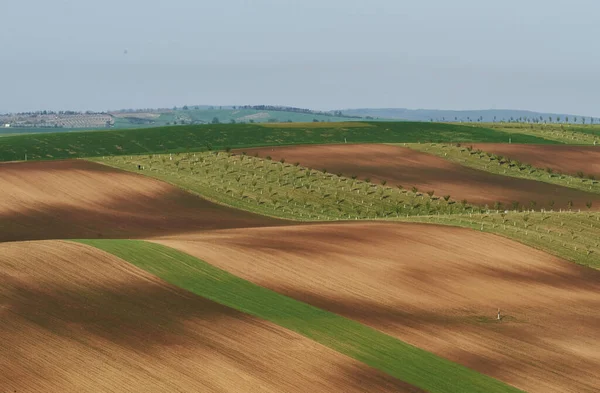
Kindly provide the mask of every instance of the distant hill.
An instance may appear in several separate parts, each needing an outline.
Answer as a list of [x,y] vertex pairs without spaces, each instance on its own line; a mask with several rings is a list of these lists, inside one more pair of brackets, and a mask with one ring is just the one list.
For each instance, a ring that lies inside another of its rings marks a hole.
[[415,110],[402,108],[378,108],[368,109],[344,109],[340,111],[345,115],[367,117],[371,117],[375,119],[387,119],[417,121],[478,122],[510,121],[565,122],[567,118],[570,123],[581,123],[584,118],[587,125],[591,122],[600,123],[600,119],[569,114],[544,113],[522,110],[462,110],[458,111],[448,110],[442,110],[420,109]]
[[193,106],[157,109],[129,109],[113,111],[105,113],[77,112],[60,113],[44,111],[25,113],[0,115],[0,136],[10,134],[53,132],[104,129],[108,128],[117,129],[144,128],[177,125],[190,125],[224,123],[255,123],[320,122],[342,122],[362,120],[359,116],[347,116],[338,111],[326,112],[300,108],[264,105],[248,106]]
[[324,112],[307,109],[288,107],[261,105],[254,106],[185,106],[168,110],[143,111],[139,110],[122,111],[110,112],[115,119],[114,128],[128,128],[139,125],[152,126],[181,125],[219,123],[255,123],[312,122],[329,122],[361,120],[358,116],[353,117],[345,116],[339,112]]

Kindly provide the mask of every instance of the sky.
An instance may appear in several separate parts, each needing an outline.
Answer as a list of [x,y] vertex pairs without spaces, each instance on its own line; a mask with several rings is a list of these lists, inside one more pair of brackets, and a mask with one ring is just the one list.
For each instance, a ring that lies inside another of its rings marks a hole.
[[600,51],[596,43],[600,33],[600,3],[596,0],[506,0],[499,2],[475,0],[286,0],[96,0],[3,0],[0,11],[0,113],[37,110],[105,110],[192,105],[284,105],[324,110],[348,108],[515,109],[600,116]]

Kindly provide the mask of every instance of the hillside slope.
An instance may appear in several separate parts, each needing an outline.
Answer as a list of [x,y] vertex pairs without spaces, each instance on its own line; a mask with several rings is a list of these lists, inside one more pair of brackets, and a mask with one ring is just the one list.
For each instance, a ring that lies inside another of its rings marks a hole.
[[[159,241],[159,243],[184,251],[250,281],[296,299],[360,322],[424,349],[530,392],[549,393],[594,392],[600,384],[600,377],[596,371],[600,366],[600,343],[597,339],[600,323],[597,311],[600,306],[600,272],[573,264],[504,238],[471,230],[427,225],[388,223],[346,223],[218,231],[200,236],[180,236]],[[498,307],[503,317],[501,321],[495,320]]]
[[251,226],[282,225],[280,221],[215,204],[160,181],[81,160],[65,161],[9,163],[0,164],[0,241],[78,238],[135,238],[198,231],[219,228],[234,228]]
[[298,162],[303,166],[319,170],[324,168],[331,173],[340,173],[347,177],[356,176],[360,179],[369,179],[376,184],[385,181],[392,187],[400,185],[408,189],[416,187],[422,192],[434,191],[439,198],[447,194],[457,201],[466,200],[470,203],[492,208],[498,201],[508,209],[515,200],[522,206],[528,206],[534,200],[537,209],[544,208],[550,209],[549,203],[553,201],[555,209],[567,209],[569,200],[579,208],[592,201],[595,210],[600,209],[600,195],[583,191],[532,180],[515,178],[491,173],[456,164],[439,157],[400,146],[392,146],[375,144],[351,145],[300,146],[242,149],[250,155],[259,154],[260,157],[270,156],[276,161],[283,159],[287,162]]
[[290,331],[204,299],[169,284],[109,254],[81,244],[56,241],[0,244],[0,319],[0,386],[8,392],[224,392],[292,392],[321,391],[358,392],[369,390],[388,392],[421,392],[416,389]]

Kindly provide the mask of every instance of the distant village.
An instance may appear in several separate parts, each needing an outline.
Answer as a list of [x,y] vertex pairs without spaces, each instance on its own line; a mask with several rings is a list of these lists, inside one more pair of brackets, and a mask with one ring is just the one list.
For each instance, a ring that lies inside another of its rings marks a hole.
[[111,128],[114,124],[114,117],[106,113],[97,113],[87,112],[83,113],[75,112],[56,112],[42,111],[38,112],[0,115],[0,125],[4,128],[72,128],[76,129],[83,128]]

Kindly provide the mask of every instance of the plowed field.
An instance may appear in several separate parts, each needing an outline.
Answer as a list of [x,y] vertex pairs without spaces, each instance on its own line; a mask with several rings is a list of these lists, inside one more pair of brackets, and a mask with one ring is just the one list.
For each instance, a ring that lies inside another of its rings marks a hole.
[[0,384],[2,392],[274,392],[360,392],[365,391],[414,392],[418,390],[301,336],[275,325],[232,310],[165,283],[159,279],[111,255],[84,245],[59,241],[0,243]]
[[586,175],[592,175],[600,179],[600,147],[592,146],[548,145],[495,144],[474,144],[473,146],[484,151],[511,158],[544,169],[549,168],[559,172],[574,175],[581,171]]
[[67,161],[37,162],[0,164],[0,241],[78,238],[138,238],[219,228],[232,228],[281,224],[282,222],[212,203],[168,184],[150,178],[113,169],[86,161]]
[[[464,229],[410,224],[376,224],[372,223],[302,226],[218,231],[201,236],[186,236],[160,242],[191,254],[241,277],[289,296],[367,324],[410,343],[531,392],[594,392],[600,384],[600,315],[600,272],[572,264],[504,238]],[[502,321],[497,321],[497,308],[501,309]]]
[[600,209],[600,196],[569,188],[536,181],[514,178],[490,173],[462,166],[432,155],[397,146],[372,144],[364,145],[316,145],[247,149],[242,149],[250,155],[257,153],[262,157],[271,156],[273,160],[284,159],[288,162],[298,162],[304,166],[333,173],[340,173],[346,176],[356,176],[362,180],[368,178],[373,182],[385,181],[392,186],[401,185],[406,188],[416,187],[423,192],[432,191],[439,196],[449,195],[456,201],[466,200],[470,203],[493,206],[496,201],[508,206],[513,202],[519,202],[521,206],[527,206],[535,200],[537,208],[550,208],[550,201],[554,201],[556,209],[566,209],[570,200],[577,206],[584,206],[588,201],[593,202],[594,209]]

